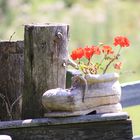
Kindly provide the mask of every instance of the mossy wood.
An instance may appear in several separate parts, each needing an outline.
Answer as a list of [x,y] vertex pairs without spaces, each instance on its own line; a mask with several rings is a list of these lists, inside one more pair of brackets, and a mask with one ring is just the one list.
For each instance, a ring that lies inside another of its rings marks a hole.
[[25,47],[24,56],[25,60],[24,73],[24,92],[23,97],[22,114],[22,118],[35,118],[42,117],[43,113],[43,109],[41,101],[41,97],[44,92],[49,89],[56,88],[58,87],[65,88],[66,76],[66,64],[68,57],[67,46],[68,40],[69,26],[64,24],[45,24],[41,25],[26,25],[25,28],[24,43]]
[[23,45],[24,47],[23,41],[4,41],[0,42],[0,120],[21,119],[21,109],[19,104],[20,102],[18,101],[20,101],[23,90],[23,76],[24,78],[23,71],[24,59],[23,52],[24,50]]

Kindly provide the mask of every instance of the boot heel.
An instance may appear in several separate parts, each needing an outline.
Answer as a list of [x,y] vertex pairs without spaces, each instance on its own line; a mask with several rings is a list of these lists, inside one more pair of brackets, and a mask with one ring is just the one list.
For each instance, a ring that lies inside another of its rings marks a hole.
[[112,104],[106,105],[95,107],[96,113],[112,113],[121,112],[122,111],[122,107],[120,103],[116,103],[118,104]]

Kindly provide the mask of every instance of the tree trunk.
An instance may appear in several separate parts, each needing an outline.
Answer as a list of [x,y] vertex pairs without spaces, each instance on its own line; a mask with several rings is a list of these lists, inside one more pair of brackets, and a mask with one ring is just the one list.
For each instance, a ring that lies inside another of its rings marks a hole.
[[25,75],[24,80],[24,92],[23,97],[22,114],[22,118],[35,118],[42,117],[43,115],[43,109],[41,101],[42,94],[47,90],[53,88],[62,87],[60,88],[65,88],[66,78],[66,69],[65,64],[68,58],[67,46],[68,40],[69,25],[59,24],[45,24],[43,25],[26,25],[25,28],[25,44],[24,42],[25,47],[25,51],[24,56],[25,60],[24,75]]
[[0,120],[19,119],[21,118],[20,108],[19,104],[21,94],[22,96],[23,88],[23,47],[23,41],[12,42],[8,42],[0,42]]

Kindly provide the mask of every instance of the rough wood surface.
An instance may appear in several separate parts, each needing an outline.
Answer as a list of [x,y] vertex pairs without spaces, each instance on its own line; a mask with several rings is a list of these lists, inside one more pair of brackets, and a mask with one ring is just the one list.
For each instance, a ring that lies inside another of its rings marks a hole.
[[[74,77],[72,81],[72,85],[70,89],[63,89],[61,88],[51,89],[45,92],[42,97],[42,102],[48,113],[44,114],[48,117],[52,116],[53,117],[68,116],[83,115],[91,112],[95,110],[97,113],[101,113],[118,112],[122,110],[122,108],[120,104],[119,105],[121,93],[121,89],[120,85],[118,81],[118,74],[114,73],[108,73],[110,74],[98,75],[86,75],[85,79],[83,76],[78,76]],[[87,86],[87,90],[85,90],[86,88]],[[86,83],[84,82],[87,81]],[[84,99],[83,97],[84,94]]]
[[[6,41],[2,41],[4,42],[0,42],[0,120],[19,119],[21,118],[20,108],[19,103],[19,99],[14,105],[13,103],[18,99],[21,94],[22,96],[23,88],[23,64],[24,66],[23,58],[24,60],[23,51],[23,41],[12,42]],[[6,109],[6,101],[8,106]],[[8,112],[8,107],[9,109],[9,115]],[[10,112],[10,110],[11,106],[12,108]]]
[[83,123],[98,122],[109,121],[126,120],[129,118],[127,113],[125,112],[121,112],[119,113],[111,113],[101,114],[87,115],[83,115],[75,117],[53,118],[48,118],[32,119],[21,120],[11,121],[4,121],[0,122],[0,129],[5,129],[16,128],[31,127],[35,127],[47,125],[48,126],[57,125],[72,124]]
[[64,88],[65,88],[66,76],[66,67],[65,67],[68,55],[67,48],[68,38],[69,26],[64,24],[46,24],[42,25],[26,25],[25,28],[25,39],[24,43],[25,47],[25,51],[24,56],[25,60],[24,75],[25,73],[24,82],[24,92],[23,99],[22,114],[22,118],[37,118],[42,116],[43,115],[43,111],[41,103],[41,96],[46,90],[59,87]]
[[[132,82],[126,83],[121,84],[121,88],[122,92],[121,97],[121,101],[122,107],[127,107],[135,105],[140,105],[140,81],[136,81]],[[80,71],[76,70],[71,70],[70,68],[67,72],[67,82],[66,86],[68,86],[65,88],[70,88],[71,84],[72,80],[71,82],[71,78],[75,75],[80,75]]]
[[93,115],[89,115],[76,117],[62,118],[52,118],[36,119],[32,119],[19,121],[1,122],[0,125],[0,134],[6,134],[11,136],[13,140],[45,140],[43,139],[52,140],[132,140],[132,127],[131,120],[126,119],[128,118],[128,117],[126,113],[110,113],[112,114]]

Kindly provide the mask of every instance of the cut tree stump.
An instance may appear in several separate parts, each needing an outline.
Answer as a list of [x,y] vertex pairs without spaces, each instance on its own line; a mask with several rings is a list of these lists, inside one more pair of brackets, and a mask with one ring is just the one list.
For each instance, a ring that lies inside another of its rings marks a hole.
[[23,90],[23,76],[24,78],[23,72],[24,58],[23,54],[24,48],[23,41],[11,41],[13,42],[7,41],[4,41],[0,42],[0,120],[21,119],[21,109],[19,104],[20,98],[22,94]]
[[66,78],[66,65],[68,57],[67,44],[68,42],[69,26],[65,24],[44,24],[42,25],[26,25],[25,28],[24,44],[25,46],[24,55],[25,61],[24,59],[25,64],[24,69],[24,92],[23,97],[22,114],[22,118],[36,118],[43,117],[43,109],[42,105],[41,100],[42,95],[46,90],[59,87],[64,88],[65,88]]

